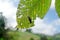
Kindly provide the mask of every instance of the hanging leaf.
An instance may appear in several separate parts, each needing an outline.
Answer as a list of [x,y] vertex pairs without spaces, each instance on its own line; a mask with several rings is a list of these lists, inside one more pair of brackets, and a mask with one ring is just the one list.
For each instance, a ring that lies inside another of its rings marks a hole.
[[51,2],[51,0],[41,0],[39,3],[39,7],[37,4],[37,8],[36,6],[38,13],[37,11],[38,17],[41,17],[39,18],[43,19],[49,9]]
[[17,22],[18,22],[17,28],[28,28],[34,25],[34,22],[28,21],[31,19],[28,19],[26,15],[24,15],[20,18],[21,17],[17,18]]
[[58,15],[60,18],[60,0],[55,0],[55,7]]
[[36,18],[36,16],[41,18],[42,20],[48,10],[50,6],[51,2],[51,0],[20,0],[20,2],[17,9],[17,15],[16,13],[17,17],[16,15],[17,19],[18,27],[21,28],[19,27],[24,28],[28,28],[33,26],[34,25],[34,21]]

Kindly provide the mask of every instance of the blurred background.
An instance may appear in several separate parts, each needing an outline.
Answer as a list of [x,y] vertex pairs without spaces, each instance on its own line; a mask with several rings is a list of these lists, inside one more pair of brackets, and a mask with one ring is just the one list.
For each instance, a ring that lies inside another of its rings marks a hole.
[[16,15],[17,9],[19,2],[19,0],[0,0],[0,31],[1,29],[0,34],[0,40],[60,40],[60,19],[57,15],[57,13],[55,9],[55,0],[52,0],[51,5],[47,13],[44,18],[45,19],[41,19],[38,17],[36,17],[36,20],[34,22],[34,26],[30,28],[26,29],[21,29],[21,28],[17,30],[16,26],[17,24],[16,19]]

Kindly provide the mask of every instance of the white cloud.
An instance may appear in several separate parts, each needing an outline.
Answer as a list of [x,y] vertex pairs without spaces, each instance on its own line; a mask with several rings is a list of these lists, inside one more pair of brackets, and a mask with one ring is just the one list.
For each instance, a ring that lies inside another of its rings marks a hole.
[[44,20],[37,18],[35,21],[35,25],[36,26],[32,27],[32,31],[35,33],[40,33],[49,35],[53,35],[56,29],[53,27],[54,26],[50,24],[50,25],[43,22]]
[[[60,19],[57,19],[50,24],[48,24],[44,22],[45,20],[38,18],[35,20],[35,25],[36,26],[32,27],[32,31],[35,33],[40,33],[48,35],[55,35],[53,34],[58,33],[56,26],[60,25]],[[57,32],[56,33],[56,31],[57,31]]]
[[55,25],[60,25],[60,19],[58,19],[54,21]]

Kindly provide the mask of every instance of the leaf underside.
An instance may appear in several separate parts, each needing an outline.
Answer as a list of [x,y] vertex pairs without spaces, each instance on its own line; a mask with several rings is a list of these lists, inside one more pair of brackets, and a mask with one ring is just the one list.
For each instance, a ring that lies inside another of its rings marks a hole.
[[58,15],[60,18],[60,0],[55,0],[55,7]]
[[[20,0],[20,3],[18,4],[18,8],[17,8],[17,14],[16,13],[17,23],[19,24],[17,26],[18,28],[28,28],[34,26],[34,21],[36,19],[36,17],[40,17],[42,20],[45,15],[46,14],[50,6],[51,3],[51,0]],[[30,18],[30,21],[29,21],[29,18]],[[30,22],[31,21],[31,22]]]

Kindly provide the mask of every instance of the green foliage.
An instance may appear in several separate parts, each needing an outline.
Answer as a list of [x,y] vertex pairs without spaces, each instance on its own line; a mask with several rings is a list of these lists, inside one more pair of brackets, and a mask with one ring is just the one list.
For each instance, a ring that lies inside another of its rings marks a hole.
[[4,38],[0,38],[0,40],[4,40]]
[[26,29],[26,32],[32,33],[31,30],[33,29]]
[[39,40],[39,37],[36,35],[28,32],[24,32],[14,31],[9,31],[8,34],[10,38],[9,40],[30,40],[30,38],[33,38],[35,40]]
[[5,31],[4,26],[5,28],[5,23],[4,18],[1,12],[0,15],[0,37],[2,37],[2,35]]
[[55,0],[55,7],[58,15],[60,18],[60,0]]
[[53,36],[54,39],[52,40],[60,40],[60,33],[57,34]]
[[35,40],[32,38],[30,38],[30,40]]
[[18,25],[16,26],[19,28],[28,28],[34,26],[34,20],[37,18],[35,17],[40,17],[42,20],[43,18],[47,12],[50,6],[51,2],[51,0],[20,0],[20,2],[18,6],[17,11],[16,17]]
[[48,40],[47,37],[48,36],[43,35],[45,36],[41,36],[41,40]]
[[7,37],[5,37],[9,39],[6,39],[4,37],[0,38],[0,40],[60,40],[60,34],[59,34],[52,36],[45,35],[41,34],[35,34],[27,32],[23,32],[15,31],[9,31],[8,30],[7,35],[4,36],[10,35]]
[[2,39],[7,40],[8,39],[8,35],[7,34],[6,35],[7,31],[5,28],[5,21],[6,21],[4,16],[3,16],[1,12],[0,13],[0,40],[4,40]]

